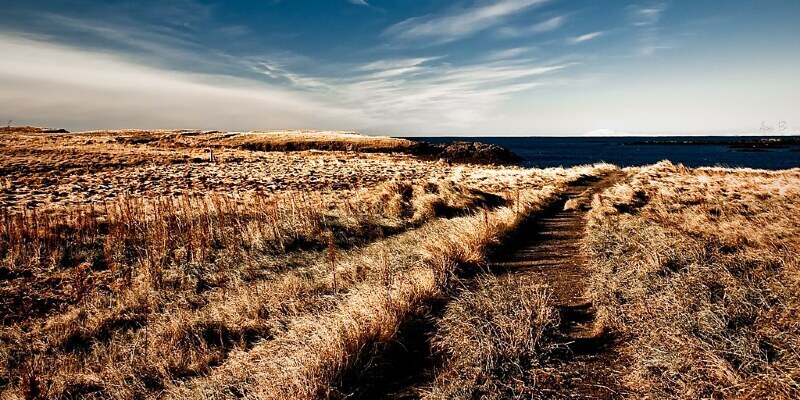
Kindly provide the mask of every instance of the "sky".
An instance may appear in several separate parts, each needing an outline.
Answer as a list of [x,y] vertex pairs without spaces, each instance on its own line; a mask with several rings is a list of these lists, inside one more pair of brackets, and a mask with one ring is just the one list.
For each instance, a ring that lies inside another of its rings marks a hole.
[[71,130],[112,129],[212,129],[230,131],[277,129],[330,129],[399,136],[469,136],[729,134],[800,133],[800,0],[666,0],[662,1],[582,0],[101,0],[0,0],[0,120],[17,125],[61,127]]

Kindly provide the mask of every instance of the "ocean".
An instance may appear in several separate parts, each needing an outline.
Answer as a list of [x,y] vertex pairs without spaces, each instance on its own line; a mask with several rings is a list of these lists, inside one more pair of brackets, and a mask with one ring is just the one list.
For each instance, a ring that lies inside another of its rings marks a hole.
[[712,166],[735,167],[744,167],[774,170],[800,167],[800,137],[742,137],[703,137],[693,136],[689,137],[675,136],[673,137],[567,137],[563,138],[547,137],[419,137],[410,139],[439,143],[453,141],[463,141],[482,142],[502,146],[521,156],[524,160],[521,165],[527,167],[545,167],[570,166],[603,162],[607,162],[622,166],[638,166],[652,164],[662,160],[668,160],[690,167]]

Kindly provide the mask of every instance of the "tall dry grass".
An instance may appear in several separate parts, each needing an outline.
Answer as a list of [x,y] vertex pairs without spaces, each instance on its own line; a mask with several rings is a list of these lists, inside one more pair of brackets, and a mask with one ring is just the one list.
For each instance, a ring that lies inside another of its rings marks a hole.
[[463,217],[438,221],[403,235],[406,244],[393,250],[392,274],[389,280],[381,272],[354,286],[334,308],[292,320],[285,334],[273,340],[263,341],[251,349],[235,354],[208,376],[177,386],[170,390],[174,397],[195,398],[242,396],[257,398],[311,398],[326,397],[335,392],[337,380],[345,370],[356,365],[363,350],[373,343],[390,340],[397,332],[399,325],[410,317],[416,309],[442,294],[443,289],[459,269],[482,262],[488,248],[512,230],[532,211],[542,207],[555,196],[558,190],[548,189],[523,195],[519,209],[512,205]]
[[[540,175],[553,175],[553,180],[543,180],[549,184],[516,193],[509,205],[490,211],[486,210],[474,215],[436,222],[402,236],[407,242],[392,252],[394,272],[389,280],[382,272],[354,287],[335,308],[293,320],[286,334],[273,340],[263,341],[249,350],[238,352],[207,376],[177,385],[169,391],[173,398],[215,398],[233,396],[256,398],[314,398],[347,395],[337,391],[338,380],[347,370],[358,366],[365,350],[377,343],[389,341],[397,334],[398,327],[421,307],[444,294],[443,290],[453,283],[458,271],[481,264],[489,248],[515,229],[529,215],[543,208],[571,181],[602,171],[610,165],[571,170],[545,171]],[[503,178],[525,179],[510,172]],[[533,174],[527,170],[522,176]]]
[[552,305],[548,288],[510,277],[500,278],[485,276],[477,281],[477,287],[465,290],[450,303],[438,325],[434,338],[434,349],[445,358],[442,369],[438,372],[432,388],[423,395],[427,399],[450,399],[483,398],[489,399],[524,398],[537,395],[533,385],[527,385],[530,372],[541,365],[541,359],[547,356],[554,344],[547,337],[553,334],[558,324],[558,314]]
[[497,193],[489,194],[447,180],[415,183],[393,182],[346,196],[291,193],[274,197],[212,193],[206,196],[146,199],[126,197],[93,207],[19,211],[9,208],[0,213],[3,324],[0,330],[0,387],[5,397],[88,398],[137,398],[164,395],[200,398],[244,395],[269,398],[323,397],[336,391],[338,377],[358,364],[362,351],[371,343],[391,340],[399,325],[451,284],[458,270],[481,263],[487,250],[525,218],[551,200],[569,182],[603,168],[587,167],[564,170],[487,170],[484,176],[472,169],[469,176],[454,177]]
[[295,316],[333,306],[351,285],[363,279],[367,269],[363,263],[343,271],[349,248],[420,226],[432,219],[497,205],[501,198],[446,182],[430,182],[422,185],[394,182],[347,199],[328,199],[320,195],[291,194],[270,198],[258,195],[239,197],[219,195],[150,200],[127,198],[96,208],[67,210],[59,214],[7,211],[0,215],[0,252],[9,284],[9,298],[26,296],[30,289],[53,293],[62,302],[58,305],[26,304],[28,311],[10,307],[5,310],[0,357],[4,388],[8,393],[37,394],[47,397],[71,397],[88,395],[123,398],[136,397],[162,390],[169,382],[208,372],[234,349],[246,348],[261,339],[274,337]]
[[638,169],[630,184],[618,185],[595,199],[590,218],[587,245],[599,270],[591,292],[604,319],[621,337],[621,350],[631,366],[625,370],[625,385],[636,397],[671,398],[791,399],[800,397],[800,325],[797,318],[800,313],[800,256],[800,226],[797,216],[800,211],[800,173],[796,170],[777,172],[719,169],[690,169],[663,161],[655,166]]

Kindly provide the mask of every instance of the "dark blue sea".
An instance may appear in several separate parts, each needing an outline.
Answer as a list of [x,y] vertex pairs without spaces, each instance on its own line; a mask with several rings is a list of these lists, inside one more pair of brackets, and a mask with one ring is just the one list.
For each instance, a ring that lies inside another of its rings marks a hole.
[[601,162],[607,162],[622,166],[636,166],[652,164],[662,160],[668,160],[691,167],[709,166],[744,167],[773,170],[800,167],[800,137],[767,138],[762,136],[756,137],[693,137],[615,137],[611,138],[593,137],[567,137],[563,138],[545,137],[421,137],[412,139],[438,143],[453,141],[474,141],[495,144],[509,149],[524,159],[522,165],[528,167],[542,167],[571,166]]

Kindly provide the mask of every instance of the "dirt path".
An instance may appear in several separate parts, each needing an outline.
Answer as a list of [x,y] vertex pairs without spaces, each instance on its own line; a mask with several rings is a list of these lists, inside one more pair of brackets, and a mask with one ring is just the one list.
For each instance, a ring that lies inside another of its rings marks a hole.
[[[584,180],[574,184],[552,205],[538,214],[491,259],[488,266],[490,272],[498,275],[513,274],[514,278],[528,281],[532,284],[546,284],[553,290],[554,306],[559,310],[561,322],[557,339],[561,349],[545,367],[549,374],[536,382],[543,398],[611,399],[621,397],[614,377],[620,375],[614,373],[618,359],[608,334],[594,325],[594,308],[584,296],[591,274],[581,247],[586,222],[585,215],[590,206],[592,195],[606,189],[624,178],[624,172],[613,172],[599,179]],[[365,366],[344,377],[339,393],[349,399],[373,399],[377,398],[408,399],[418,398],[418,388],[426,386],[434,377],[438,363],[428,341],[448,300],[444,299],[425,310],[402,328],[395,342],[383,344],[377,352],[380,356],[368,361]]]
[[519,241],[508,251],[503,252],[505,256],[494,259],[489,265],[491,271],[498,274],[514,274],[515,278],[548,285],[553,291],[554,305],[559,312],[561,320],[557,339],[563,348],[546,368],[553,374],[538,382],[543,398],[611,399],[621,397],[616,380],[619,359],[614,349],[613,342],[606,331],[595,323],[595,311],[585,294],[591,275],[581,244],[585,232],[586,212],[590,208],[592,195],[606,189],[624,178],[624,173],[614,172],[595,182],[583,182],[573,186],[563,194],[561,200],[539,214],[532,225],[518,234]]

